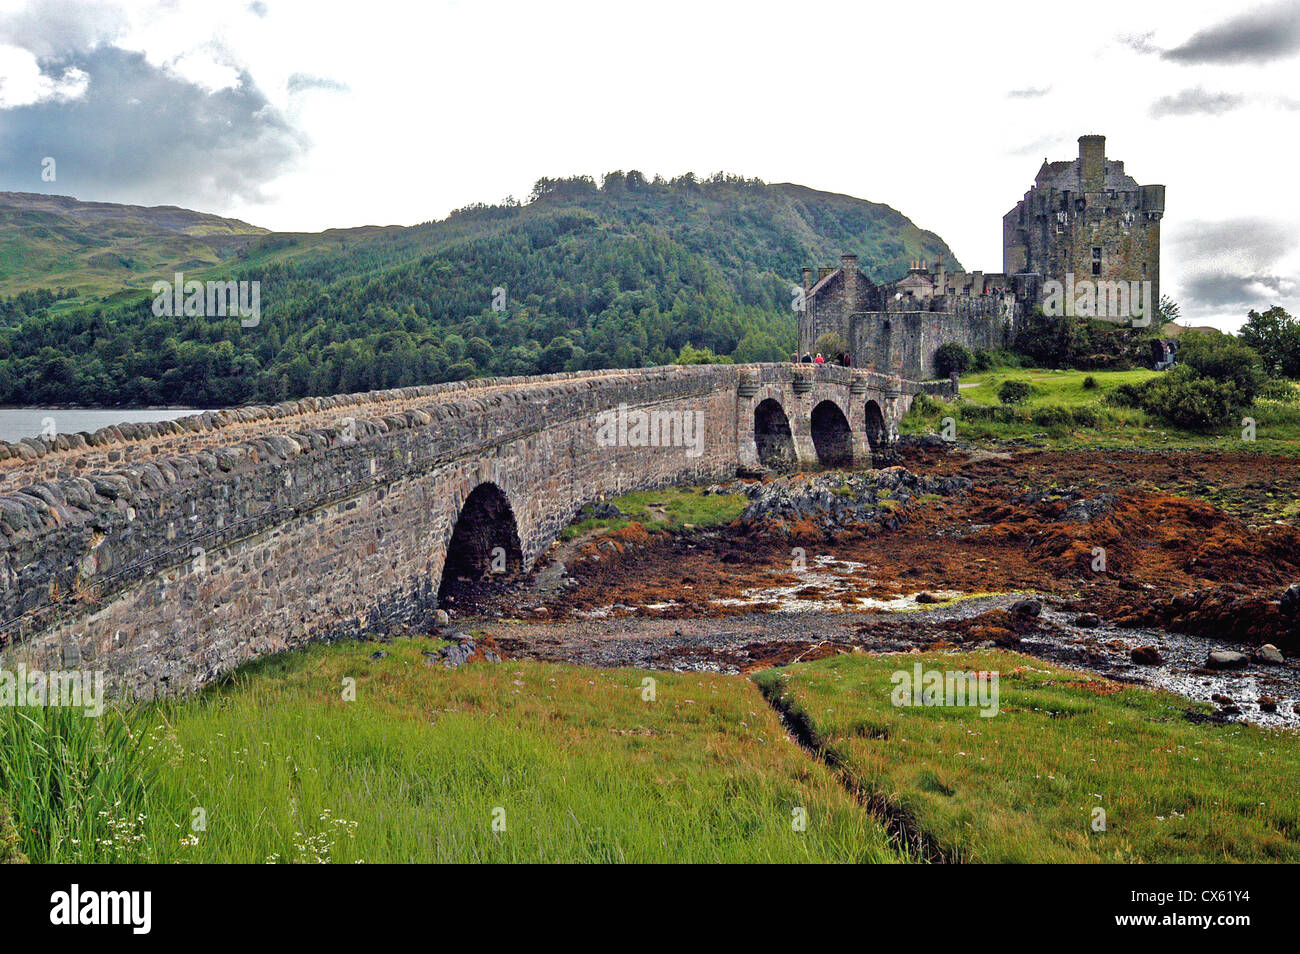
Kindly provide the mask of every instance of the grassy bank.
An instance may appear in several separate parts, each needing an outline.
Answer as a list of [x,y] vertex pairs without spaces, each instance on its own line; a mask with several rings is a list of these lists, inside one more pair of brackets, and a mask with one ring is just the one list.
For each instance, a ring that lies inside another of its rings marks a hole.
[[[1300,860],[1300,796],[1292,782],[1300,773],[1300,754],[1294,736],[1237,724],[1221,725],[1190,721],[1188,711],[1208,712],[1177,696],[1126,687],[1017,654],[991,653],[835,657],[756,675],[765,692],[805,720],[867,791],[881,795],[950,853],[964,860],[990,862],[1200,862]],[[998,671],[1000,691],[998,715],[983,718],[974,706],[895,707],[891,702],[891,674],[919,662],[927,669]],[[1104,811],[1105,830],[1094,830],[1097,808]]]
[[622,515],[611,517],[595,517],[590,506],[562,532],[561,539],[572,539],[596,529],[618,529],[639,523],[651,531],[714,527],[729,524],[739,516],[747,504],[747,498],[740,494],[707,494],[702,487],[672,487],[659,490],[636,492],[622,496],[612,501]]
[[[869,862],[898,860],[883,832],[827,772],[789,741],[776,716],[742,677],[594,669],[523,662],[475,664],[452,671],[426,665],[427,640],[388,643],[377,661],[375,644],[343,643],[275,657],[244,668],[235,679],[190,701],[138,709],[130,725],[146,756],[147,784],[141,792],[120,776],[104,778],[84,816],[91,827],[62,832],[57,821],[70,804],[54,793],[13,806],[19,831],[30,833],[24,847],[32,861],[142,860],[172,862],[581,861]],[[91,725],[83,739],[27,737],[28,750],[62,747],[91,752],[98,720],[80,720]],[[43,776],[55,791],[63,778],[57,765]],[[644,678],[655,679],[655,701],[643,701]],[[806,809],[806,831],[793,827],[795,808]],[[355,679],[355,700],[344,699],[345,678]],[[130,743],[115,737],[112,755]]]
[[[1135,384],[1155,376],[1157,372],[1142,370],[1108,372],[1036,369],[1004,369],[964,375],[958,401],[918,400],[899,426],[902,433],[940,433],[944,417],[955,420],[957,440],[965,442],[1024,441],[1050,442],[1055,449],[1095,448],[1104,449],[1212,449],[1280,454],[1300,454],[1300,399],[1261,399],[1246,413],[1255,420],[1255,441],[1244,441],[1240,425],[1212,433],[1200,433],[1178,429],[1139,409],[1111,406],[1105,397],[1123,384]],[[1023,404],[1007,407],[998,401],[998,388],[1007,380],[1026,382],[1031,392]]]

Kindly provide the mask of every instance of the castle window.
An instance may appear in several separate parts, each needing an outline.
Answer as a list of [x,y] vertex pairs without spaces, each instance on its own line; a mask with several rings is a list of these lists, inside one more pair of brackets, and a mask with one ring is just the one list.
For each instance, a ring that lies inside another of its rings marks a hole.
[[1099,261],[1093,261],[1092,264],[1092,274],[1095,276],[1099,276],[1101,273],[1101,267],[1102,263]]
[[1092,257],[1094,261],[1100,261],[1102,258],[1102,247],[1093,247],[1092,252]]

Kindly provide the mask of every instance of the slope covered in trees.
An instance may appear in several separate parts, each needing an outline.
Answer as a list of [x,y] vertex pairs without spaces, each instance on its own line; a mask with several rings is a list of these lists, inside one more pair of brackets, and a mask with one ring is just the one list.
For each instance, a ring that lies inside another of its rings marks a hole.
[[791,290],[804,264],[833,264],[841,252],[857,252],[862,268],[877,279],[896,276],[914,258],[956,260],[943,241],[887,206],[791,185],[771,185],[725,176],[649,181],[636,172],[607,174],[599,187],[587,177],[539,180],[528,202],[473,206],[421,226],[251,236],[226,264],[186,274],[186,278],[259,281],[261,315],[256,327],[242,327],[239,317],[155,316],[148,291],[96,300],[55,301],[48,295],[8,301],[0,314],[0,404],[178,404],[216,406],[485,376],[672,363],[688,345],[734,361],[784,360],[795,345]]

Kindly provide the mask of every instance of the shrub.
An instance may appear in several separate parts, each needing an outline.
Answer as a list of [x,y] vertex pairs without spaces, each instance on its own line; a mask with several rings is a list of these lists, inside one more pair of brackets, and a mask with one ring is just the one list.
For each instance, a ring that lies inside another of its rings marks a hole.
[[1030,397],[1031,389],[1027,382],[1016,380],[1006,380],[1000,386],[997,393],[1000,402],[1006,405],[1014,405],[1023,403]]
[[1095,406],[1089,405],[1083,405],[1072,408],[1073,423],[1078,426],[1089,427],[1096,427],[1102,421],[1103,415]]
[[1140,408],[1154,413],[1173,425],[1191,430],[1208,431],[1230,422],[1244,405],[1241,394],[1231,382],[1218,380],[1199,374],[1193,367],[1181,366],[1172,371],[1138,385],[1123,385],[1111,394],[1110,401],[1120,406]]
[[1253,402],[1265,380],[1262,363],[1257,352],[1233,337],[1217,332],[1190,332],[1180,337],[1178,357],[1179,363],[1216,382],[1231,384],[1239,394],[1242,406],[1247,406]]
[[950,342],[939,347],[935,353],[934,362],[936,374],[940,377],[948,377],[954,372],[960,374],[970,369],[973,359],[971,352],[964,346],[955,342]]
[[1005,368],[1019,368],[1028,366],[1024,358],[1016,352],[998,349],[976,351],[972,358],[972,369],[976,371],[984,371]]
[[1084,390],[1095,390],[1099,386],[1096,378],[1092,375],[1088,375],[1083,379],[1082,386]]
[[1065,426],[1074,423],[1074,416],[1070,409],[1059,405],[1043,405],[1033,409],[1030,413],[1032,422],[1037,426],[1047,427]]

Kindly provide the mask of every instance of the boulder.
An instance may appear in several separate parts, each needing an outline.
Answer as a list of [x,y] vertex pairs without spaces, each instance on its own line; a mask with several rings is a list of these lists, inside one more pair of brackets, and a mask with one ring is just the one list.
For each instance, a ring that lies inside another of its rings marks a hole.
[[1093,628],[1098,627],[1101,623],[1100,617],[1094,613],[1089,612],[1082,614],[1075,619],[1074,624],[1079,627],[1084,628]]
[[1011,613],[1016,616],[1023,618],[1034,618],[1039,616],[1042,611],[1042,604],[1040,600],[1030,598],[1016,601],[1009,608]]
[[1255,661],[1270,664],[1282,664],[1284,661],[1284,657],[1278,648],[1269,642],[1257,648],[1254,652]]
[[1244,653],[1225,650],[1216,650],[1209,653],[1207,657],[1206,664],[1209,668],[1218,669],[1238,668],[1247,664],[1250,660]]
[[1157,665],[1163,662],[1163,658],[1157,647],[1153,645],[1146,645],[1133,648],[1130,653],[1130,657],[1135,664],[1142,665]]
[[1293,621],[1300,621],[1300,583],[1294,583],[1287,588],[1280,599],[1280,608],[1283,616]]

